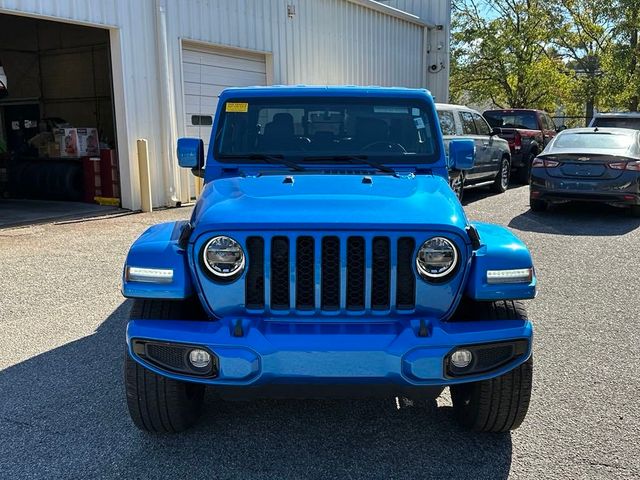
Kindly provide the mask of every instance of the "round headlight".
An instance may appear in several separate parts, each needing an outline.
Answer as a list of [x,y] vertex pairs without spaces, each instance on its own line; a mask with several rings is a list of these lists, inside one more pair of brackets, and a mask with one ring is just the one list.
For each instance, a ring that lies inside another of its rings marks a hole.
[[242,272],[245,264],[245,256],[242,248],[238,242],[231,238],[226,236],[216,236],[210,240],[205,246],[203,250],[203,262],[207,269],[213,274],[218,277],[226,278],[231,277]]
[[443,237],[434,237],[424,242],[418,252],[416,259],[416,266],[419,273],[428,279],[439,279],[448,275],[455,269],[458,261],[458,255],[457,250],[453,242]]

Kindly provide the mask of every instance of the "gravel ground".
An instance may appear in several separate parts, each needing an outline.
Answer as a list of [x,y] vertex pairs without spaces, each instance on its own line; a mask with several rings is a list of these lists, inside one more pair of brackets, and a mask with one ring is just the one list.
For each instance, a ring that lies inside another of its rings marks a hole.
[[640,478],[640,400],[640,327],[640,221],[612,208],[565,207],[548,214],[532,214],[527,207],[527,188],[516,188],[492,197],[480,191],[467,193],[466,208],[471,219],[500,223],[513,229],[531,248],[540,282],[539,297],[527,305],[536,330],[534,391],[531,409],[523,426],[513,434],[487,435],[464,432],[453,422],[449,397],[445,394],[435,403],[402,403],[398,410],[394,401],[269,401],[217,404],[208,397],[207,413],[197,427],[182,435],[155,437],[138,432],[128,419],[121,380],[124,328],[130,304],[119,295],[119,276],[128,245],[150,224],[189,216],[186,208],[74,223],[45,225],[0,231],[0,478],[228,478],[255,479],[282,478]]

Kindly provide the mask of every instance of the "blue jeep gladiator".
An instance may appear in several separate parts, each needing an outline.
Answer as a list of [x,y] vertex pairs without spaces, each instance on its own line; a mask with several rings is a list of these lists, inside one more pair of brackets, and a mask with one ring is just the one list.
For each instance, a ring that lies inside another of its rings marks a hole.
[[150,432],[173,432],[187,429],[200,415],[206,386],[220,399],[267,397],[302,398],[370,396],[436,397],[449,386],[454,410],[462,425],[478,431],[501,432],[519,427],[527,412],[532,384],[532,327],[521,300],[535,298],[536,282],[531,256],[523,243],[504,227],[469,221],[448,183],[448,167],[467,169],[473,167],[474,147],[470,140],[453,140],[446,156],[433,100],[427,90],[371,87],[295,87],[231,88],[221,93],[206,159],[202,139],[179,139],[177,152],[180,165],[204,178],[204,188],[189,220],[159,224],[148,229],[131,247],[124,266],[123,295],[134,299],[126,334],[125,379],[128,408],[136,426]]

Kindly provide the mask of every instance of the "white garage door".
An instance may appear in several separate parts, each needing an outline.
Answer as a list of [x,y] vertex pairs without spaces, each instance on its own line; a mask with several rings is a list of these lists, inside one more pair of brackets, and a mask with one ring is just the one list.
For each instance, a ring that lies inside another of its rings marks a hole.
[[207,151],[212,128],[212,123],[216,109],[220,92],[228,87],[263,85],[267,84],[265,56],[260,54],[232,50],[220,48],[201,50],[189,47],[183,47],[183,71],[187,136],[202,138],[205,144],[205,152]]

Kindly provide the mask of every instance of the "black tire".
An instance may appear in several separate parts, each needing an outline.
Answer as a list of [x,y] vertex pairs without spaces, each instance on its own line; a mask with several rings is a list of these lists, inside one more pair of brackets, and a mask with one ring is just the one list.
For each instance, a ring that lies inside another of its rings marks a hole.
[[529,153],[523,163],[523,166],[519,167],[516,173],[516,177],[517,181],[521,184],[526,185],[530,184],[531,170],[532,163],[537,154],[538,153],[534,151]]
[[510,170],[511,168],[509,159],[506,156],[501,159],[500,168],[495,178],[494,182],[491,186],[491,190],[496,193],[504,193],[508,189],[510,177]]
[[539,212],[546,211],[548,208],[548,202],[547,202],[543,200],[530,198],[530,209],[535,212]]
[[461,171],[456,177],[450,179],[450,185],[452,189],[458,198],[461,203],[464,195],[464,182],[465,184],[464,172]]
[[[499,377],[488,380],[457,385],[450,387],[451,396],[455,415],[464,427],[475,431],[486,432],[505,432],[518,428],[525,418],[530,402],[533,372],[533,357],[530,357],[527,361],[518,367]],[[476,318],[497,320],[506,319],[527,319],[526,312],[523,304],[519,301],[501,301],[497,302],[473,302],[472,310]]]
[[[197,421],[201,414],[205,389],[204,385],[188,382],[173,380],[157,374],[145,368],[132,359],[127,350],[125,354],[124,374],[126,395],[128,408],[133,423],[141,430],[154,433],[174,433],[184,431],[190,427]],[[187,302],[176,302],[157,300],[135,300],[130,317],[137,319],[179,319],[181,314],[188,308]]]

